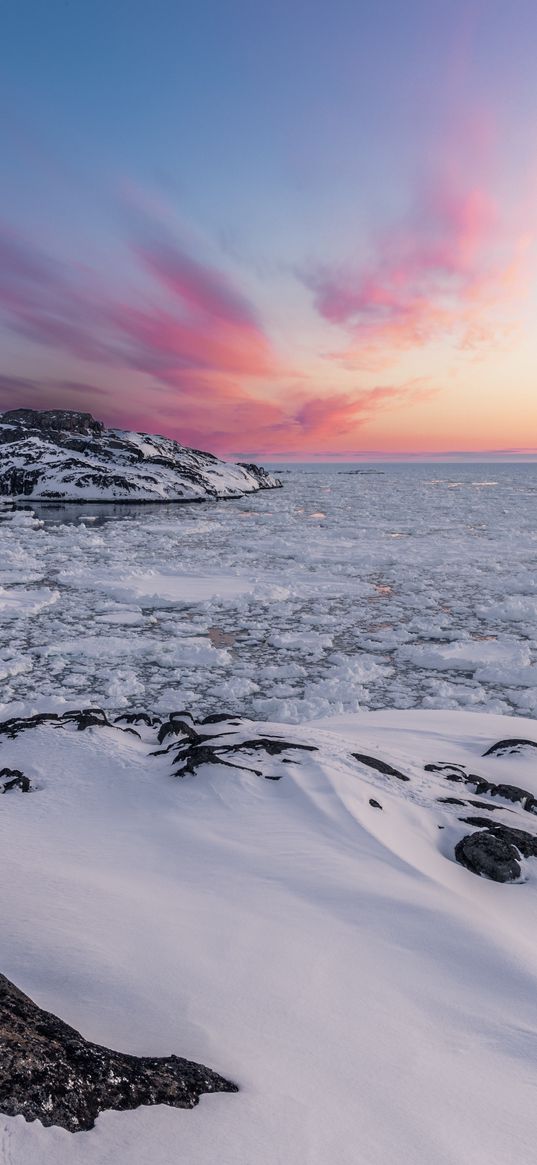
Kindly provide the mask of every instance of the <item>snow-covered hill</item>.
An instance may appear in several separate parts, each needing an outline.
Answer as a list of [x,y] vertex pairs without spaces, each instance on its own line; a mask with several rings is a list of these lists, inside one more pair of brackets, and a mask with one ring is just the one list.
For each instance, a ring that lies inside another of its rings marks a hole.
[[208,453],[187,448],[168,438],[105,428],[89,414],[71,411],[18,409],[3,414],[0,418],[0,497],[31,498],[39,500],[139,502],[182,501],[238,497],[253,491],[278,487],[282,483],[259,466],[225,462]]
[[35,1001],[99,1045],[139,1056],[180,1055],[210,1066],[240,1087],[238,1093],[205,1096],[191,1113],[162,1106],[101,1114],[91,1132],[72,1133],[14,1117],[0,1117],[0,1160],[16,1165],[177,1165],[358,1165],[500,1165],[533,1161],[535,1136],[537,949],[536,721],[473,713],[418,711],[361,713],[293,726],[223,717],[197,724],[184,712],[164,720],[151,715],[55,714],[29,719],[16,715],[0,724],[0,764],[5,795],[0,797],[2,971]]

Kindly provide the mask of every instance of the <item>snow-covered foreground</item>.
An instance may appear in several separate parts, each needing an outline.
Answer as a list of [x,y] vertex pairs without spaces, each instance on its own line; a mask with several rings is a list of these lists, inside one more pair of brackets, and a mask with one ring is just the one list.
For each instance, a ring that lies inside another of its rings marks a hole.
[[[0,1161],[13,1165],[278,1165],[407,1165],[500,1165],[533,1161],[536,1123],[537,857],[523,862],[523,884],[502,885],[478,877],[454,862],[454,846],[473,827],[463,823],[471,792],[425,764],[449,762],[492,782],[517,784],[537,794],[534,748],[482,755],[503,737],[537,738],[534,720],[433,711],[364,713],[291,728],[272,723],[222,723],[200,729],[219,745],[285,736],[284,750],[249,747],[222,753],[238,767],[206,762],[181,780],[174,775],[185,734],[161,736],[163,755],[155,756],[157,726],[134,725],[141,737],[115,727],[49,723],[0,737],[2,766],[18,767],[33,780],[34,792],[14,788],[0,798],[3,960],[1,969],[39,1003],[102,1044],[139,1055],[182,1055],[208,1064],[240,1085],[239,1094],[206,1096],[192,1113],[161,1107],[101,1115],[92,1131],[75,1135],[18,1118],[0,1118]],[[484,794],[480,813],[535,834],[535,816],[516,803]],[[407,781],[370,766],[372,757],[394,767]],[[465,807],[437,800],[454,792]]]
[[292,722],[367,707],[468,708],[537,716],[537,465],[387,466],[375,471],[346,472],[344,467],[296,467],[283,473],[284,489],[252,494],[240,500],[191,506],[64,506],[4,512],[0,525],[0,702],[31,701],[37,708],[94,702],[113,707],[187,707],[208,712],[225,708],[256,717]]

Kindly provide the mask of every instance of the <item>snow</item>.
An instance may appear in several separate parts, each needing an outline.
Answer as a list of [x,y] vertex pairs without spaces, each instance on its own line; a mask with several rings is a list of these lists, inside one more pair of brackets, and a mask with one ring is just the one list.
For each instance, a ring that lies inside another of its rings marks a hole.
[[[205,764],[195,777],[173,778],[170,755],[155,756],[157,731],[138,726],[142,738],[114,727],[40,726],[10,740],[0,734],[0,765],[22,768],[35,791],[0,796],[2,973],[88,1038],[136,1055],[182,1055],[205,1063],[240,1084],[239,1094],[204,1097],[192,1113],[160,1107],[100,1115],[94,1130],[80,1135],[0,1116],[0,1160],[7,1165],[353,1165],[500,1165],[533,1161],[535,1136],[537,859],[526,859],[519,884],[500,885],[475,876],[454,862],[454,845],[473,828],[459,820],[468,811],[437,801],[443,794],[472,795],[423,765],[454,762],[492,782],[519,785],[537,794],[535,754],[482,756],[494,741],[515,735],[537,741],[537,467],[500,465],[488,470],[467,466],[387,466],[375,473],[334,467],[296,467],[285,473],[285,488],[221,506],[65,506],[0,509],[0,718],[97,704],[113,711],[187,708],[198,717],[224,711],[252,719],[217,729],[245,739],[259,732],[318,747],[318,752],[241,760],[242,769]],[[497,797],[489,816],[536,834],[535,815]],[[381,759],[410,777],[402,783],[351,757],[353,751]],[[128,434],[145,458],[158,457],[161,439]],[[247,772],[249,763],[278,781]]]
[[[136,1054],[180,1054],[203,1061],[240,1083],[238,1095],[205,1097],[193,1113],[159,1107],[101,1115],[94,1130],[74,1136],[15,1118],[0,1118],[0,1146],[8,1165],[171,1165],[179,1160],[195,1165],[303,1165],[410,1162],[414,1165],[491,1165],[533,1160],[537,965],[537,861],[527,860],[524,884],[502,886],[476,877],[453,862],[453,846],[468,828],[458,822],[459,809],[437,803],[439,792],[454,790],[422,767],[430,761],[455,761],[493,780],[511,779],[537,792],[536,764],[527,756],[482,758],[487,746],[505,736],[537,737],[535,721],[461,712],[385,711],[333,717],[290,730],[272,722],[240,726],[243,739],[257,730],[318,746],[320,752],[261,762],[282,779],[266,781],[245,770],[204,766],[194,778],[173,779],[168,757],[148,757],[155,744],[111,728],[39,727],[1,744],[3,760],[32,776],[36,792],[2,797],[0,824],[3,867],[2,926],[5,942],[3,971],[40,1003],[83,1031],[84,1036]],[[411,777],[405,785],[351,759],[351,749],[381,757]],[[382,802],[382,812],[371,807],[370,796]]]
[[219,574],[208,576],[177,573],[163,573],[155,570],[139,574],[120,574],[115,578],[108,576],[104,577],[98,573],[91,575],[81,572],[73,573],[66,571],[60,572],[59,581],[72,585],[80,585],[85,588],[93,586],[124,601],[142,602],[146,605],[156,604],[160,606],[179,603],[197,603],[216,598],[227,599],[243,594],[253,589],[253,584],[245,579]]
[[48,588],[31,589],[23,587],[19,589],[0,587],[0,620],[8,619],[25,615],[30,616],[37,614],[54,603],[59,599],[59,592]]
[[0,421],[0,498],[79,501],[129,502],[134,500],[148,502],[204,500],[208,497],[233,498],[265,488],[275,488],[279,483],[270,476],[231,462],[225,462],[208,453],[191,449],[164,437],[112,429],[108,430],[93,423],[89,429],[83,414],[64,414],[66,428],[59,430],[56,424],[50,425],[50,414],[31,411],[27,417],[17,419],[16,424]]

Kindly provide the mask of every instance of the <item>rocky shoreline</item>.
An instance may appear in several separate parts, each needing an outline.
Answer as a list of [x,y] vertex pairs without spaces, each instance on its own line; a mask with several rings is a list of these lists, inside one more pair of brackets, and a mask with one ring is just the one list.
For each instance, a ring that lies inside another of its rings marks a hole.
[[0,499],[51,502],[112,502],[116,503],[183,502],[236,498],[259,490],[281,488],[281,481],[258,465],[223,461],[207,452],[189,448],[165,437],[106,428],[89,414],[77,411],[17,409],[4,413],[0,418]]

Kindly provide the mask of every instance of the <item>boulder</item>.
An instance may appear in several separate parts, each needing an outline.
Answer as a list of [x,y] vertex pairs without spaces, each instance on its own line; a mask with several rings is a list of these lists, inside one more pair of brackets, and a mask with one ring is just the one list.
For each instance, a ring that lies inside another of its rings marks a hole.
[[73,1132],[92,1128],[99,1113],[107,1109],[124,1110],[144,1105],[166,1104],[178,1108],[194,1108],[203,1093],[237,1092],[237,1086],[204,1066],[173,1055],[166,1057],[139,1057],[114,1051],[86,1040],[81,1034],[53,1014],[43,1010],[4,976],[0,974],[0,1111],[9,1116],[23,1115],[27,1121],[40,1120],[44,1126],[56,1125]]

